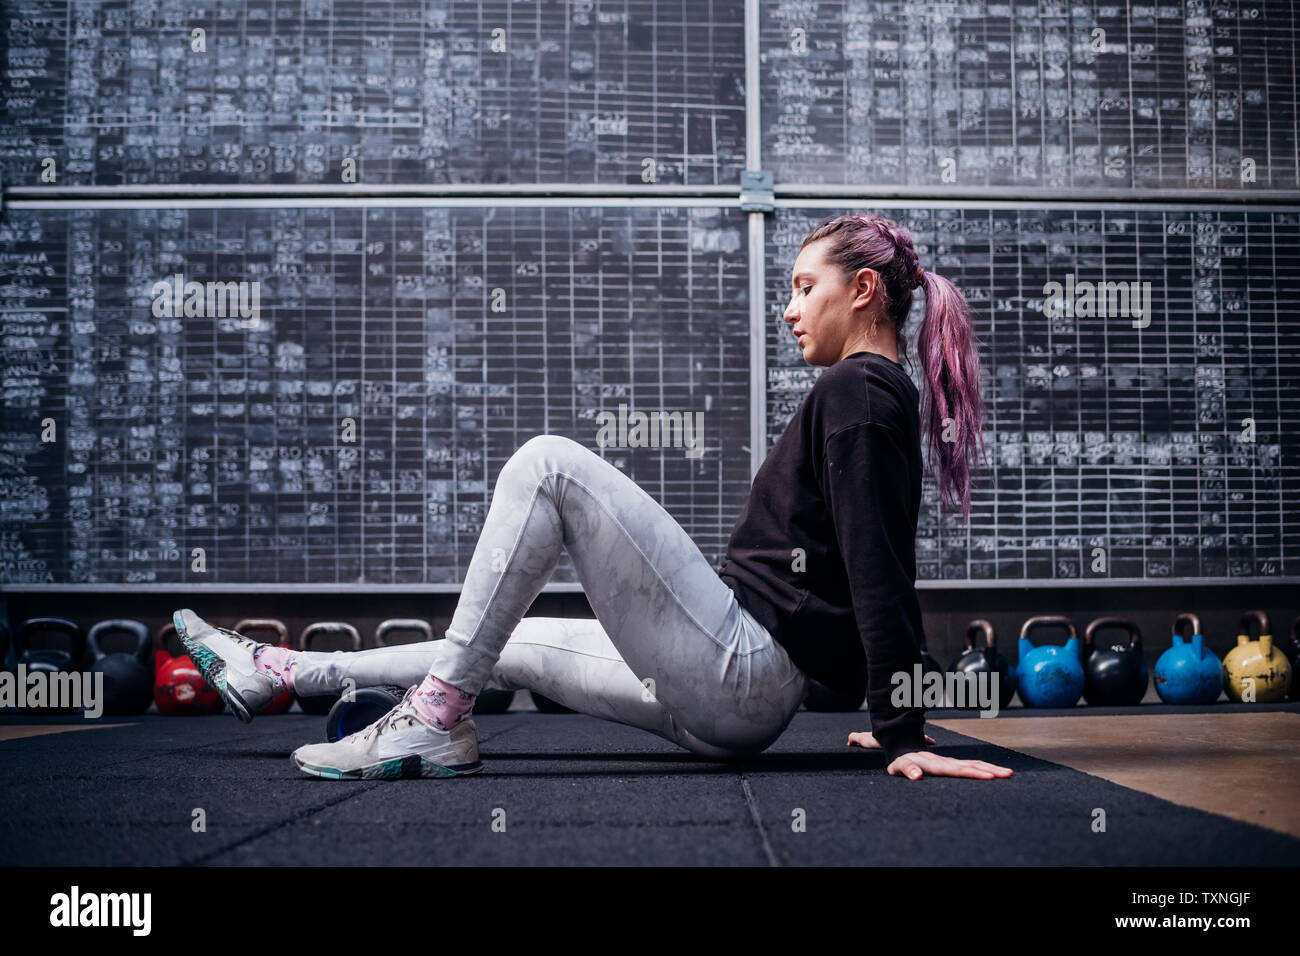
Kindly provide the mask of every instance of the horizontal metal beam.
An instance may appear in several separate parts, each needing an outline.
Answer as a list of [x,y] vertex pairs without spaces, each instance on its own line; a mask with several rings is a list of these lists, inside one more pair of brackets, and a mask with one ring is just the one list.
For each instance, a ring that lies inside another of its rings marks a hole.
[[[247,197],[71,198],[5,199],[5,209],[133,209],[282,208],[487,208],[503,205],[497,197],[371,197],[333,198],[294,197]],[[775,199],[777,209],[836,209],[856,207],[876,209],[1054,210],[1087,212],[1100,211],[1134,212],[1141,211],[1189,212],[1194,211],[1221,211],[1300,212],[1300,204],[1290,195],[1290,203],[1255,206],[1236,203],[1159,203],[1107,202],[1086,203],[1066,200],[960,200],[936,198],[910,200],[857,197],[851,201],[826,199]],[[741,210],[737,193],[724,200],[709,197],[631,196],[625,198],[605,197],[553,197],[527,196],[511,197],[506,204],[513,208],[605,208],[730,207]]]
[[[740,185],[622,184],[555,183],[551,184],[400,184],[378,185],[340,184],[202,184],[63,186],[3,186],[4,202],[53,199],[72,200],[97,199],[132,200],[191,199],[316,199],[304,205],[331,205],[356,199],[439,199],[546,198],[663,200],[712,199],[741,203]],[[1004,200],[1026,208],[1045,203],[1142,205],[1156,203],[1188,205],[1225,205],[1296,204],[1297,190],[1063,189],[1043,190],[1043,199],[1021,186],[888,186],[861,184],[821,184],[775,183],[774,192],[779,205],[801,205],[800,200],[845,200],[857,202],[903,200],[922,205],[951,204],[954,199],[982,203]]]
[[585,197],[608,197],[612,196],[713,197],[739,200],[739,177],[735,185],[623,184],[311,184],[211,184],[4,186],[5,197],[15,199],[61,198],[134,198],[149,199],[179,197],[231,198],[309,197],[332,200],[356,197],[401,197],[424,198],[469,196],[480,197],[564,196]]
[[663,208],[670,207],[699,207],[716,208],[733,206],[739,211],[739,203],[710,198],[668,197],[644,197],[612,198],[512,197],[506,202],[489,197],[403,198],[399,197],[313,198],[309,197],[293,198],[210,198],[204,197],[182,198],[169,197],[153,199],[83,198],[6,200],[5,207],[15,209],[128,209],[279,208],[486,208],[506,206],[513,208],[555,207]]
[[[4,594],[43,593],[58,592],[65,593],[132,594],[147,592],[160,593],[265,593],[281,595],[327,593],[343,596],[369,594],[459,594],[464,586],[459,583],[406,584],[357,584],[340,583],[225,584],[190,584],[186,583],[152,584],[37,585],[9,584],[4,586]],[[963,580],[917,580],[917,590],[967,591],[1014,590],[1040,591],[1061,588],[1138,588],[1168,589],[1180,587],[1259,587],[1300,585],[1300,577],[1136,579],[1130,578]],[[553,582],[543,586],[542,593],[583,593],[582,584],[574,582]]]
[[[976,200],[1007,199],[1022,205],[1033,205],[1039,202],[1034,189],[1021,186],[975,186],[949,187],[940,185],[894,186],[844,184],[810,185],[778,182],[773,186],[778,200],[837,198],[864,200],[889,199],[914,199],[928,201],[945,199]],[[1296,203],[1298,190],[1272,189],[1229,190],[1219,189],[1162,189],[1146,188],[1124,189],[1041,188],[1043,199],[1088,204],[1103,202],[1130,204],[1162,203],[1223,204]]]

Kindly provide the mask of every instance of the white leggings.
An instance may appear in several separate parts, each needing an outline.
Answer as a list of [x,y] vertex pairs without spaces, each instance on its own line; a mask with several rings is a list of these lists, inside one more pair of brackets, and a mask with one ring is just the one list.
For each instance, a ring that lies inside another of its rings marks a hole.
[[[352,652],[302,652],[294,671],[295,688],[303,695],[337,693],[349,677],[360,687],[376,684],[417,685],[428,672],[466,691],[531,689],[576,711],[647,730],[700,755],[724,759],[760,753],[779,737],[803,701],[808,680],[769,633],[744,609],[688,535],[656,501],[619,470],[580,444],[559,436],[542,435],[529,440],[504,464],[445,639]],[[565,547],[598,620],[523,616],[552,573]]]

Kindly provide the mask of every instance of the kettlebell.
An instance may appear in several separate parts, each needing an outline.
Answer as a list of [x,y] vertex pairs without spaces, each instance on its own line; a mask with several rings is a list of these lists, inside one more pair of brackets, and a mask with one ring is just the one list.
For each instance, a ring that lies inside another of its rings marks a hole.
[[[1274,646],[1267,616],[1263,611],[1247,611],[1241,618],[1236,646],[1225,657],[1223,663],[1225,688],[1230,700],[1237,702],[1273,702],[1282,700],[1288,692],[1292,678],[1290,663],[1280,649]],[[1250,638],[1252,621],[1260,627],[1260,636],[1256,641]]]
[[[1076,629],[1067,617],[1056,615],[1030,617],[1022,627],[1018,643],[1017,690],[1025,707],[1062,708],[1075,706],[1083,691],[1085,680]],[[1050,626],[1060,626],[1069,630],[1065,646],[1050,645],[1034,646],[1028,639],[1033,630]]]
[[[1155,666],[1154,677],[1156,690],[1162,701],[1172,704],[1208,704],[1217,700],[1222,690],[1223,680],[1222,665],[1217,655],[1204,646],[1204,640],[1198,615],[1191,613],[1177,615],[1174,623],[1171,646],[1162,653]],[[1192,632],[1189,644],[1179,630],[1184,622],[1190,624]]]
[[[90,673],[103,673],[103,714],[116,716],[144,714],[153,702],[153,690],[152,643],[147,626],[137,620],[111,619],[98,622],[90,628],[87,638],[88,653],[93,657]],[[108,653],[103,650],[103,636],[122,631],[130,636],[129,651]]]
[[865,688],[862,695],[847,695],[832,689],[809,677],[803,706],[810,712],[855,712],[860,710],[865,698]]
[[334,742],[372,724],[385,715],[403,699],[407,689],[396,685],[381,685],[359,688],[352,695],[344,694],[331,708],[327,717],[326,737],[329,742]]
[[[287,626],[281,620],[260,618],[246,618],[235,624],[233,630],[246,637],[259,630],[274,631],[274,637],[264,643],[285,648],[292,648]],[[283,714],[289,710],[293,702],[293,691],[286,688],[258,711],[258,716]]]
[[[328,635],[342,635],[346,643],[351,646],[347,649],[353,651],[360,650],[362,643],[360,635],[356,628],[345,622],[315,622],[304,628],[299,639],[299,649],[303,651],[314,650],[313,645],[319,643],[320,639]],[[326,715],[341,696],[341,691],[329,694],[304,696],[300,694],[295,695],[304,713],[319,715]]]
[[[1131,706],[1139,704],[1146,692],[1149,682],[1149,674],[1145,663],[1140,632],[1135,622],[1120,617],[1101,617],[1092,621],[1085,630],[1083,653],[1085,657],[1085,677],[1084,698],[1090,706]],[[1093,641],[1098,632],[1107,629],[1122,629],[1128,632],[1129,640],[1104,644]]]
[[154,676],[153,697],[160,713],[165,716],[197,716],[219,714],[225,710],[224,702],[217,691],[208,685],[202,674],[187,654],[171,654],[172,647],[182,648],[174,624],[169,621],[155,634],[154,649]]
[[966,692],[966,709],[977,709],[979,705],[976,682],[980,673],[997,674],[999,709],[1005,709],[1010,703],[1016,691],[1016,669],[1006,658],[997,651],[993,626],[987,620],[977,619],[968,623],[965,639],[965,650],[951,664],[949,671],[961,675],[969,675],[970,684]]
[[[63,701],[63,706],[48,706],[60,689],[69,686],[68,678],[58,675],[77,674],[77,667],[85,653],[85,640],[78,626],[70,620],[53,617],[42,617],[25,620],[14,633],[14,646],[16,657],[16,669],[23,668],[28,676],[35,673],[43,674],[45,693],[42,705],[32,705],[34,687],[29,686],[21,696],[26,698],[27,706],[18,709],[22,712],[35,715],[46,714],[71,714],[76,712],[81,696],[80,685],[72,699]],[[50,631],[58,635],[67,648],[32,647],[33,636]]]

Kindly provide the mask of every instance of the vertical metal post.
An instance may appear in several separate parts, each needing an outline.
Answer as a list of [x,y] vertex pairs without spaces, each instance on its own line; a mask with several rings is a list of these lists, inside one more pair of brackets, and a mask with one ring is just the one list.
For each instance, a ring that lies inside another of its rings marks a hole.
[[[753,211],[748,214],[749,228],[750,388],[751,413],[750,420],[751,477],[755,474],[766,456],[766,417],[765,278],[765,212]],[[760,23],[759,0],[745,0],[746,169],[761,170],[761,105],[759,83],[759,29]]]

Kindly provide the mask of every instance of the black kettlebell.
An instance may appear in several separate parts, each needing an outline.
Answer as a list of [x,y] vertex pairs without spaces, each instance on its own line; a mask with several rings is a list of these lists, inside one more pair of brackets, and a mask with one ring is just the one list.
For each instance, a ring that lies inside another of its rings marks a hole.
[[[1102,617],[1090,622],[1085,631],[1082,653],[1085,657],[1085,674],[1084,699],[1092,706],[1132,706],[1140,703],[1148,687],[1149,676],[1144,657],[1140,633],[1136,624],[1131,620],[1115,617]],[[1094,646],[1094,635],[1102,629],[1122,629],[1129,633],[1129,641]]]
[[[965,650],[952,664],[949,669],[952,673],[971,676],[971,684],[966,696],[966,709],[979,709],[975,683],[980,673],[998,674],[999,710],[1006,709],[1014,696],[1016,683],[1014,666],[997,651],[993,626],[987,620],[977,619],[968,624],[965,640]],[[977,644],[977,638],[983,639]]]
[[[153,701],[154,676],[152,662],[152,641],[147,626],[136,620],[112,619],[99,622],[90,628],[87,638],[87,649],[93,660],[89,669],[93,681],[95,673],[103,673],[103,713],[108,716],[139,715],[145,713]],[[131,636],[131,650],[126,652],[104,652],[103,647],[104,635],[122,631]]]
[[358,688],[349,700],[345,694],[331,708],[327,717],[326,734],[328,742],[334,742],[369,726],[389,712],[403,699],[407,689],[393,684]]
[[[347,650],[353,651],[360,650],[362,643],[360,635],[356,628],[345,622],[317,622],[309,625],[300,633],[299,650],[305,651],[320,650],[312,646],[322,637],[329,634],[341,634],[348,645]],[[295,695],[304,713],[319,715],[326,715],[341,697],[341,692],[332,694],[305,696]]]
[[860,695],[849,695],[836,691],[809,677],[804,705],[809,712],[855,712],[860,710],[865,699],[865,691]]
[[[22,667],[28,675],[39,673],[45,675],[47,702],[67,680],[57,675],[76,673],[78,664],[85,652],[85,642],[79,627],[70,620],[52,617],[44,617],[25,620],[17,629],[13,637],[17,668]],[[35,715],[44,714],[74,714],[79,707],[70,704],[58,707],[44,706],[19,708],[22,712]],[[35,635],[54,632],[67,644],[67,648],[31,647]],[[78,702],[81,697],[80,678],[74,697]],[[25,696],[29,699],[33,689],[29,687]]]

